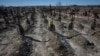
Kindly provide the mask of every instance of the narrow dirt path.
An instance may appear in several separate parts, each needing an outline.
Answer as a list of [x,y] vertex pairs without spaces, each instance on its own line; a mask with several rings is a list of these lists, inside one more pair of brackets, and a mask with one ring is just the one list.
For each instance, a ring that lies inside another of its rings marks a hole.
[[[30,31],[33,30],[35,30],[30,33],[29,32],[24,36],[23,37],[22,41],[23,41],[22,45],[20,49],[20,53],[19,51],[20,55],[21,56],[49,56],[47,55],[52,56],[50,54],[50,50],[47,49],[47,46],[50,45],[45,43],[49,41],[49,37],[46,36],[48,35],[44,33],[47,33],[47,31],[43,29],[46,27],[42,27],[43,21],[43,19],[41,17],[41,13],[37,12],[36,14],[37,16],[36,17],[36,21],[37,21],[35,25],[35,28],[31,28]],[[28,35],[28,33],[29,33],[29,34]],[[53,49],[52,48],[52,50],[53,50]],[[52,51],[51,50],[51,52],[52,52]]]
[[[46,26],[44,26],[43,17],[42,19],[42,14],[39,12],[37,12],[37,18],[36,16],[37,23],[35,25],[36,28],[34,30],[35,35],[34,33],[34,39],[37,39],[42,41],[46,41],[48,42],[36,42],[36,47],[34,48],[33,46],[34,52],[32,55],[35,56],[61,56],[54,50],[58,48],[55,47],[57,46],[56,43],[57,45],[57,40],[55,40],[55,38],[54,34],[50,33],[46,28]],[[51,39],[52,39],[52,40],[51,41]],[[48,40],[49,40],[50,41],[48,41]],[[56,46],[55,46],[55,45],[56,45]]]

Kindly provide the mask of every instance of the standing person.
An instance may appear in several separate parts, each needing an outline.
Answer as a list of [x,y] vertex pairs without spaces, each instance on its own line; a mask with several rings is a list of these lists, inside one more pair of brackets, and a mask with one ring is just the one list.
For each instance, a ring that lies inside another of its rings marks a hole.
[[55,32],[53,31],[55,31],[55,27],[53,23],[53,17],[51,17],[49,18],[48,27],[49,31]]

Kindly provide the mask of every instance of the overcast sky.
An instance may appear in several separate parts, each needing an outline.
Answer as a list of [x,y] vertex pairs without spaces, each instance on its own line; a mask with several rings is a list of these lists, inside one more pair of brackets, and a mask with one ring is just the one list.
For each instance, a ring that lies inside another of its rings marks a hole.
[[37,5],[51,5],[49,4],[54,5],[55,5],[61,1],[61,4],[64,5],[71,5],[75,4],[80,5],[100,5],[100,0],[0,0],[0,5],[11,6],[24,6]]

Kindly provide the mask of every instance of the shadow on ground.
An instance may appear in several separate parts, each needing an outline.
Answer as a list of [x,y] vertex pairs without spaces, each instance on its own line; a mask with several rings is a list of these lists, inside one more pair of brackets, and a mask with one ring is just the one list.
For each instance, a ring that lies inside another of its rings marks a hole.
[[32,48],[33,44],[32,45],[33,40],[35,42],[48,42],[50,39],[46,41],[43,41],[35,39],[29,36],[23,36],[23,40],[22,38],[23,42],[22,45],[20,49],[19,56],[30,56],[32,52]]

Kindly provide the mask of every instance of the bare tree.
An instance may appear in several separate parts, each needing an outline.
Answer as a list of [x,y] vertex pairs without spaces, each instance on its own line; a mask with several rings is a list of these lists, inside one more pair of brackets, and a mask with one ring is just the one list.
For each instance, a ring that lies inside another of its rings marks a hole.
[[9,26],[10,22],[9,24],[8,17],[4,17],[4,19],[6,26]]
[[17,13],[17,17],[16,15],[17,19],[16,20],[17,28],[17,32],[23,37],[25,33],[24,29],[21,24],[20,22],[20,18],[21,18],[20,14]]
[[96,19],[94,19],[93,23],[91,25],[91,29],[94,30],[95,30],[96,26]]
[[96,19],[100,17],[98,16],[97,12],[94,11],[93,13],[94,17],[94,20],[92,24],[91,25],[91,29],[94,30],[95,30],[96,26]]

